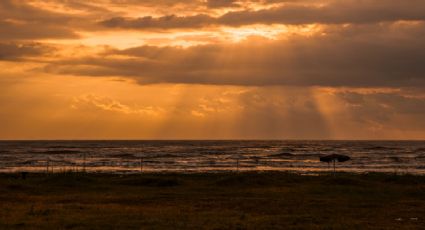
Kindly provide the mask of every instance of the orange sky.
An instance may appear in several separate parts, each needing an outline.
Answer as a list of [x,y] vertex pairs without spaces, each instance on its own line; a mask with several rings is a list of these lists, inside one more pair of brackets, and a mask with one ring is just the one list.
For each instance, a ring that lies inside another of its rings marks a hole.
[[0,6],[0,139],[425,139],[425,2],[421,0],[219,0],[101,0],[92,1],[66,0],[1,0]]

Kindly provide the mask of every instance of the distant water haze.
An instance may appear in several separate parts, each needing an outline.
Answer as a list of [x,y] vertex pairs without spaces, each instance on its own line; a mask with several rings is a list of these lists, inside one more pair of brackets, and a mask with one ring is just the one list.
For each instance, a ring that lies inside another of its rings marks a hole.
[[318,157],[334,153],[347,155],[351,157],[350,161],[337,164],[337,171],[352,172],[379,172],[425,174],[425,141],[0,141],[0,172],[16,172],[23,171],[42,172],[77,171],[119,173],[162,172],[208,172],[231,171],[266,171],[270,170],[295,172],[300,173],[314,173],[332,170],[327,163],[320,162]]

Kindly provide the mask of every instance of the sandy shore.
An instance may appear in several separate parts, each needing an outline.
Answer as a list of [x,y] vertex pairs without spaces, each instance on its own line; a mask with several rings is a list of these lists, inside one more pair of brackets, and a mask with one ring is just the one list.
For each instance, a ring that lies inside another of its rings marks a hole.
[[425,176],[377,174],[360,175],[346,174],[315,176],[302,176],[293,174],[268,172],[264,173],[173,174],[114,175],[102,174],[86,174],[66,173],[49,175],[41,174],[29,174],[25,180],[16,174],[0,174],[0,229],[7,229],[173,229],[283,229],[287,228],[304,229],[363,229],[367,228],[386,229],[418,229],[425,226]]

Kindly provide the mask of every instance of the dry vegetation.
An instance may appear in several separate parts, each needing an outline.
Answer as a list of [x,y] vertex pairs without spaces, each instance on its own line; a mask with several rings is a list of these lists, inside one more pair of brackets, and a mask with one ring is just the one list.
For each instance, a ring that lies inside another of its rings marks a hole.
[[315,176],[303,176],[283,173],[169,174],[117,175],[64,173],[52,175],[31,174],[24,180],[17,175],[9,174],[0,174],[0,229],[275,229],[289,228],[302,229],[363,229],[367,228],[388,229],[417,229],[425,226],[425,177],[408,175],[403,176],[379,174],[358,175],[346,174]]

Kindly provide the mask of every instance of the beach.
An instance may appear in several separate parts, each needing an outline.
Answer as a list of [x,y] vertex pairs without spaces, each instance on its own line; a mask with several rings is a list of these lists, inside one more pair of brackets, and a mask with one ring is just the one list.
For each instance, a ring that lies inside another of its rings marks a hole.
[[419,229],[425,227],[425,177],[418,175],[403,175],[376,173],[365,173],[359,174],[347,173],[308,175],[280,172],[176,173],[147,173],[126,175],[99,173],[68,173],[51,174],[41,173],[31,173],[24,175],[17,173],[0,174],[0,229],[7,229]]

